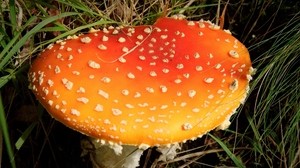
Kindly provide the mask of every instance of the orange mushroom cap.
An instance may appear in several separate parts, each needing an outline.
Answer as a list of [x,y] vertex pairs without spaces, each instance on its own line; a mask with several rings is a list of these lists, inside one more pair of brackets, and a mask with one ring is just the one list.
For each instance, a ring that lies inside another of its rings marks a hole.
[[180,18],[164,18],[157,19],[155,25],[145,25],[133,27],[119,28],[110,27],[101,31],[94,30],[84,35],[70,37],[64,40],[57,41],[42,52],[32,65],[29,74],[30,85],[37,98],[53,117],[71,128],[88,135],[111,143],[139,145],[167,145],[198,137],[219,126],[230,117],[244,100],[248,90],[252,67],[248,51],[243,44],[231,35],[229,31],[220,30],[216,25],[206,21],[190,21]]

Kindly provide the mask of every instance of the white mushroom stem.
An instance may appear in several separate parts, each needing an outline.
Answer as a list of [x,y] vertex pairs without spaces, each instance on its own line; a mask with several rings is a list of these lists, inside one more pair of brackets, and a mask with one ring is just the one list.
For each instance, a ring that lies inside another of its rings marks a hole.
[[125,159],[125,163],[122,166],[122,167],[127,168],[134,168],[139,166],[139,162],[142,154],[143,154],[144,150],[142,149],[138,149],[137,147],[136,151],[135,151],[131,154]]
[[[102,144],[98,139],[90,138],[90,141],[83,142],[84,145],[82,145],[83,150],[83,154],[89,153],[92,161],[93,163],[93,167],[110,168],[122,167],[127,168],[134,168],[138,166],[139,166],[139,161],[142,154],[144,150],[139,148],[135,146],[126,145],[108,144]],[[92,148],[93,152],[90,152]]]
[[169,160],[173,160],[176,156],[177,154],[177,150],[180,150],[181,148],[178,143],[176,144],[172,144],[171,146],[167,147],[168,146],[159,147],[157,148],[157,152],[158,150],[161,154],[158,160],[159,161],[163,161],[165,162]]

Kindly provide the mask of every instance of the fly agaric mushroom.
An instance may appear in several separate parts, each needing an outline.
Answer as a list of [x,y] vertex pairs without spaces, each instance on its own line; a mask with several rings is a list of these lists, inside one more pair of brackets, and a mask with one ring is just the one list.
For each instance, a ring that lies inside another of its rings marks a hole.
[[54,118],[71,128],[92,137],[99,138],[103,144],[108,144],[117,146],[122,144],[135,145],[145,149],[151,146],[167,146],[199,137],[211,130],[220,127],[224,129],[230,124],[229,119],[246,97],[252,72],[251,62],[248,51],[244,45],[231,35],[230,31],[221,29],[209,21],[189,21],[177,16],[170,18],[164,17],[157,20],[155,24],[121,28],[117,27],[110,27],[101,31],[92,29],[89,33],[69,37],[48,46],[33,63],[29,73],[30,86],[39,101]]

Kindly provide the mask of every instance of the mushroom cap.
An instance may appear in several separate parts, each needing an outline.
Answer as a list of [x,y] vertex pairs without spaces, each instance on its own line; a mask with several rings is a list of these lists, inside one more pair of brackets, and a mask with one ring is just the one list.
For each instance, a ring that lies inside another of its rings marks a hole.
[[30,86],[39,101],[54,118],[71,128],[85,134],[111,143],[152,146],[172,144],[199,137],[211,130],[219,126],[228,119],[245,99],[248,89],[252,71],[251,62],[248,51],[245,46],[232,36],[229,31],[221,30],[215,25],[208,21],[188,21],[184,19],[162,17],[158,19],[155,24],[121,28],[117,27],[100,30],[93,30],[88,33],[77,36],[73,36],[50,45],[41,53],[33,63],[29,72]]

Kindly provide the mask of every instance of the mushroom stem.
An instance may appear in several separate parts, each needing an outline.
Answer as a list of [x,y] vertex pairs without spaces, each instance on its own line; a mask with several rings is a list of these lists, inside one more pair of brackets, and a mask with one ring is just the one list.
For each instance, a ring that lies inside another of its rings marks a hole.
[[84,141],[82,144],[83,151],[88,151],[93,162],[93,167],[108,168],[124,167],[125,168],[134,168],[138,166],[139,166],[139,161],[142,154],[144,150],[140,149],[135,146],[127,145],[104,145],[100,143],[99,144],[99,140],[94,138],[91,138],[87,141],[89,141],[88,145]]

